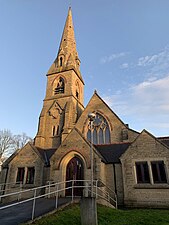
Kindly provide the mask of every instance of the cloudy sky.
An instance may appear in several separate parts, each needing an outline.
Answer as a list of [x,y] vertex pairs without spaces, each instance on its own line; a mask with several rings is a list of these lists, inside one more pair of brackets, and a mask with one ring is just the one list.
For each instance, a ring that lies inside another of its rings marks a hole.
[[139,1],[133,0],[87,0],[83,1],[71,0],[0,0],[0,97],[0,129],[9,129],[15,134],[26,132],[29,136],[34,137],[37,131],[38,119],[42,106],[45,94],[46,82],[46,74],[56,56],[69,6],[72,5],[73,16],[77,46],[81,63],[81,71],[86,84],[85,89],[85,106],[96,88],[99,95],[107,102],[112,109],[124,122],[129,124],[130,128],[140,131],[144,128],[156,136],[169,136],[169,0],[143,0]]

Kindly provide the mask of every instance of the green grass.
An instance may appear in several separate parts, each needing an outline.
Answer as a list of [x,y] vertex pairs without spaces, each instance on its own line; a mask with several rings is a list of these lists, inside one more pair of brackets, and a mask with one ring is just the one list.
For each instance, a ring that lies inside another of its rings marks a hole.
[[[117,210],[102,206],[98,206],[98,219],[99,225],[169,225],[169,210],[149,209],[137,209],[121,210],[119,209]],[[80,209],[78,205],[74,205],[67,207],[61,211],[59,211],[56,213],[43,218],[33,223],[33,224],[40,225],[80,225]]]

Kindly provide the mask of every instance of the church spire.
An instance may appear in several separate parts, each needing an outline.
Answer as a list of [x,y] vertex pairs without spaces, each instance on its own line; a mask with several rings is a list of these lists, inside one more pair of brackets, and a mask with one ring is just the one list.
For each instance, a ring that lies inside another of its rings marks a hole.
[[73,23],[72,16],[72,12],[70,7],[69,6],[68,14],[65,25],[61,41],[58,54],[59,54],[60,50],[61,51],[66,55],[70,55],[71,52],[73,54],[71,55],[78,56],[76,48],[76,43],[75,39]]
[[80,76],[81,77],[79,68],[80,66],[80,60],[77,53],[75,37],[74,30],[71,7],[69,7],[68,13],[62,36],[58,53],[56,58],[53,64],[49,70],[48,73],[49,74],[57,72],[66,71],[64,70],[74,69]]

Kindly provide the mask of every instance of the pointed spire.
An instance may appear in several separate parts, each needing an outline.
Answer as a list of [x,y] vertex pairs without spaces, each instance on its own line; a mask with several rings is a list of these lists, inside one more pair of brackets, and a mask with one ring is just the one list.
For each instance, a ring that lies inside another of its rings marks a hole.
[[48,72],[48,74],[53,73],[58,71],[62,71],[67,70],[72,68],[76,70],[76,71],[79,75],[81,77],[79,68],[80,66],[80,62],[77,51],[76,46],[76,44],[74,30],[71,7],[69,7],[68,13],[62,36],[59,49],[56,60],[55,60],[53,65],[51,67]]
[[73,21],[72,16],[72,12],[71,7],[69,7],[68,14],[65,25],[61,41],[59,50],[63,50],[65,54],[67,54],[74,53],[72,54],[77,55],[76,44],[74,32]]

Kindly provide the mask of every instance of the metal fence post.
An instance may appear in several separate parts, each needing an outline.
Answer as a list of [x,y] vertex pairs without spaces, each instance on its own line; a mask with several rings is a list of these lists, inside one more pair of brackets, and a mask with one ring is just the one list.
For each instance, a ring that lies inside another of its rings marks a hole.
[[33,204],[32,211],[32,221],[34,219],[35,209],[36,197],[36,193],[37,189],[35,189],[34,194]]
[[96,198],[97,200],[98,190],[98,180],[96,180]]
[[116,205],[115,206],[117,210],[117,195],[115,195],[115,203]]
[[110,195],[108,191],[108,202],[110,202]]
[[57,210],[58,204],[58,194],[59,184],[56,184],[56,198],[55,207]]
[[2,200],[1,195],[3,195],[4,187],[4,185],[2,184],[0,184],[0,204]]
[[73,204],[74,196],[74,179],[72,182],[72,202]]
[[51,185],[50,181],[47,182],[49,183],[48,190],[48,198],[50,198],[51,187],[49,186]]
[[18,202],[21,198],[22,185],[22,182],[19,182],[19,184],[20,188],[19,186],[20,193],[18,195],[18,200],[17,198]]

